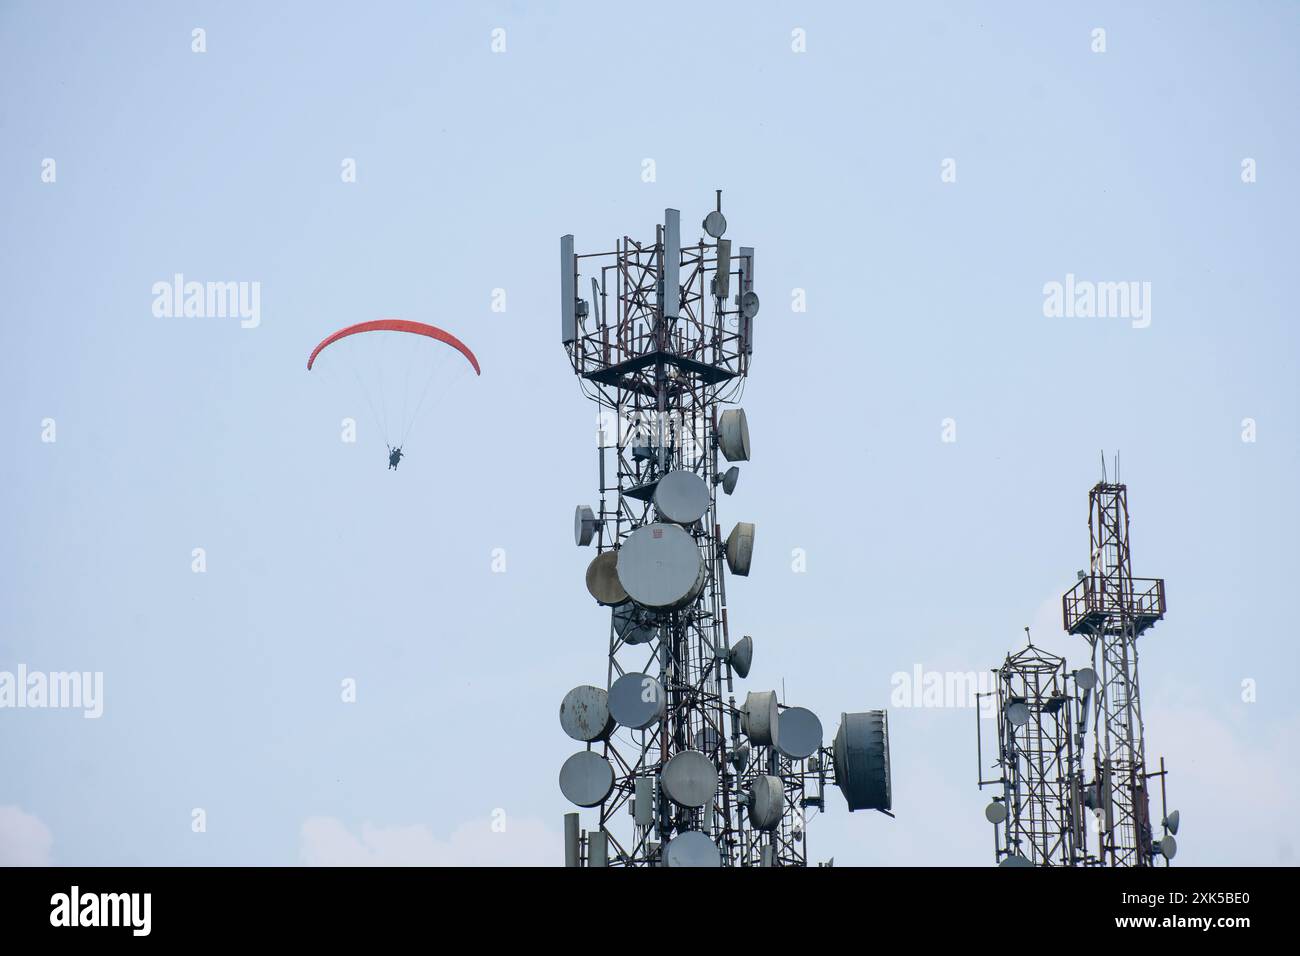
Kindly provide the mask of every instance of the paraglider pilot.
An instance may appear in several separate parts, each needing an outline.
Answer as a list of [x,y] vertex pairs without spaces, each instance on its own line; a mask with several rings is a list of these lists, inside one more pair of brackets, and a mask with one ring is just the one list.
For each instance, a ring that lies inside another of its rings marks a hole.
[[403,453],[400,447],[394,448],[390,447],[389,462],[389,468],[395,471],[403,455]]

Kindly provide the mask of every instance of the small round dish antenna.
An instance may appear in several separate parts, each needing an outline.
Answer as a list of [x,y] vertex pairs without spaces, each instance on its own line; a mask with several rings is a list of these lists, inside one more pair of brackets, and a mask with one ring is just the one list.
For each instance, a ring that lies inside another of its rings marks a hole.
[[728,461],[750,461],[750,441],[746,415],[742,408],[725,410],[719,418],[717,434],[720,449]]
[[993,801],[988,804],[985,809],[984,814],[987,820],[994,825],[1000,824],[1006,820],[1008,813],[1006,806],[1002,802]]
[[1030,719],[1031,713],[1029,707],[1025,702],[1016,700],[1008,704],[1006,710],[1007,717],[1013,726],[1018,727],[1024,726]]
[[743,316],[748,319],[751,319],[758,314],[760,307],[760,303],[758,295],[751,290],[743,294],[740,299],[740,309]]
[[650,608],[668,610],[680,608],[694,601],[704,587],[707,569],[699,548],[690,534],[675,524],[656,523],[641,527],[628,536],[618,553],[617,574],[622,588],[636,603]]
[[719,210],[709,211],[702,223],[703,231],[712,238],[717,239],[723,236],[727,227],[727,223],[723,214]]
[[607,692],[603,688],[587,685],[580,685],[567,693],[560,706],[560,720],[562,728],[568,736],[579,741],[590,742],[607,738],[614,728],[614,722],[609,712]]
[[741,743],[730,755],[731,762],[733,766],[738,772],[743,773],[748,766],[750,754],[750,748],[748,743]]
[[657,623],[653,614],[629,601],[615,608],[612,617],[616,634],[627,644],[633,645],[646,644],[658,636]]
[[725,494],[729,496],[733,493],[737,485],[740,474],[739,468],[735,466],[731,466],[726,472],[719,476],[715,476],[713,480],[715,484],[720,484]]
[[822,745],[823,728],[820,721],[812,711],[801,707],[789,707],[779,713],[778,751],[791,760],[801,760],[812,756]]
[[613,789],[614,781],[614,770],[605,758],[593,751],[582,751],[572,755],[561,767],[559,782],[562,793],[571,802],[578,806],[587,808],[596,806],[603,802]]
[[751,824],[757,829],[767,831],[774,829],[781,821],[785,807],[785,796],[781,778],[771,775],[760,775],[754,779],[749,795],[748,812]]
[[1154,850],[1162,856],[1168,861],[1172,861],[1177,851],[1177,844],[1172,834],[1167,834],[1160,839],[1152,844]]
[[1163,827],[1168,830],[1170,834],[1177,834],[1180,823],[1180,812],[1176,810],[1167,815],[1162,822]]
[[721,867],[721,854],[716,844],[704,833],[697,831],[686,831],[678,834],[666,843],[663,849],[663,862],[666,867]]
[[662,687],[654,677],[641,673],[631,672],[617,679],[609,691],[609,706],[612,717],[624,727],[638,730],[647,728],[659,720],[665,712],[666,698]]
[[717,789],[718,775],[713,763],[701,751],[687,750],[678,753],[668,760],[662,772],[661,785],[664,793],[681,807],[695,808],[705,806],[712,798]]
[[1002,867],[1015,868],[1020,867],[1033,867],[1034,865],[1031,861],[1019,854],[1011,854],[1002,860],[997,866]]
[[580,547],[587,547],[593,539],[596,531],[600,526],[600,522],[596,518],[592,509],[586,505],[575,508],[574,529],[575,544]]
[[748,675],[752,664],[753,652],[753,642],[751,636],[745,635],[736,644],[732,646],[726,656],[728,661],[738,677],[745,679]]
[[688,471],[677,470],[669,472],[660,479],[654,491],[654,502],[659,515],[664,520],[681,525],[693,525],[705,515],[711,503],[711,497],[707,483],[695,473]]
[[722,737],[713,727],[706,727],[696,732],[694,740],[696,749],[710,756],[716,754],[722,742]]
[[617,572],[618,552],[613,550],[607,550],[596,556],[589,565],[586,574],[586,582],[589,592],[597,602],[603,605],[620,605],[628,600],[628,594],[621,583]]
[[738,522],[733,528],[725,543],[725,555],[728,566],[732,573],[738,576],[747,576],[750,570],[752,559],[755,530],[755,524],[746,522]]
[[779,712],[776,691],[751,691],[747,695],[741,716],[742,730],[753,744],[764,746],[776,746],[779,738]]
[[1075,675],[1076,684],[1081,690],[1088,691],[1093,689],[1097,686],[1099,679],[1096,671],[1089,667],[1085,667],[1078,670]]

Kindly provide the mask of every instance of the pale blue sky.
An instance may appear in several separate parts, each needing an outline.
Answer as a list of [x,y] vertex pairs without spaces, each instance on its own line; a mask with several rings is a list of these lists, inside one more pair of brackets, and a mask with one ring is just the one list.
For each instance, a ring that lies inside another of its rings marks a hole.
[[[569,529],[573,505],[595,499],[594,421],[557,340],[556,240],[567,231],[589,252],[624,234],[650,239],[666,205],[681,209],[690,234],[721,186],[732,240],[757,247],[758,349],[745,399],[755,452],[722,518],[758,524],[754,572],[728,587],[733,628],[757,641],[749,688],[782,687],[834,732],[840,711],[886,706],[894,671],[992,668],[1033,624],[1041,644],[1082,664],[1083,644],[1059,634],[1058,598],[1087,560],[1086,499],[1102,449],[1121,450],[1130,494],[1135,573],[1167,577],[1170,614],[1141,644],[1148,756],[1169,759],[1171,803],[1183,811],[1179,863],[1295,863],[1299,660],[1292,609],[1299,524],[1295,304],[1300,12],[1293,4],[660,4],[661,16],[608,4],[5,4],[0,7],[0,481],[0,669],[104,671],[105,714],[0,710],[0,805],[61,864],[278,864],[346,858],[362,840],[382,859],[558,861],[559,766],[572,749],[555,716],[565,690],[604,679],[606,615],[591,603]],[[836,792],[809,831],[812,857],[846,863],[991,863],[969,710],[892,710],[895,819],[847,812]],[[303,368],[312,344],[340,325],[391,315],[437,323],[463,337],[484,364],[394,475],[374,434],[341,444],[338,419],[365,411],[327,397]],[[151,285],[179,271],[193,279],[261,282],[261,322],[153,317]],[[1152,283],[1152,323],[1043,317],[1042,286],[1066,277]],[[339,682],[357,679],[358,703],[340,703]],[[192,548],[207,549],[208,573],[190,573]],[[190,832],[193,807],[208,811],[208,833]],[[207,29],[207,53],[190,52],[192,28]],[[357,159],[358,183],[339,181],[345,157]],[[1258,183],[1241,183],[1244,157],[1257,160]],[[510,820],[505,835],[487,829],[496,807]],[[45,417],[57,419],[57,443],[40,442]],[[807,53],[791,52],[792,29],[807,30]],[[44,158],[57,160],[57,183],[40,182]],[[1089,50],[1094,27],[1107,30],[1107,52]],[[492,289],[507,290],[507,312],[490,311]],[[793,548],[807,551],[807,573],[790,571]],[[1258,680],[1258,701],[1242,703],[1242,680]],[[957,183],[939,181],[946,157],[957,160]],[[939,441],[946,417],[957,420],[957,443]],[[491,53],[492,29],[505,28],[507,52]],[[507,573],[492,573],[492,549],[505,548]],[[1241,442],[1245,417],[1258,422],[1258,441]],[[657,182],[641,181],[642,159],[655,159]]]

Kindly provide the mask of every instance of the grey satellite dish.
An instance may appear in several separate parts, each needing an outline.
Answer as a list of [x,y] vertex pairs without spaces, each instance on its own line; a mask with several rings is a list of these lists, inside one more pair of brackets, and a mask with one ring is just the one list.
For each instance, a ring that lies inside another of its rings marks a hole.
[[747,576],[751,567],[755,529],[755,524],[744,522],[738,522],[733,528],[725,543],[725,554],[728,566],[732,573],[738,576]]
[[1167,860],[1171,861],[1177,853],[1177,844],[1172,834],[1168,834],[1153,843],[1153,849]]
[[630,601],[614,609],[612,615],[615,632],[625,643],[632,645],[645,644],[657,637],[658,631],[654,615]]
[[1023,856],[1018,854],[1011,854],[1001,861],[998,865],[1000,867],[1007,867],[1011,868],[1022,867],[1034,867],[1033,863]]
[[769,831],[775,828],[780,822],[783,816],[785,807],[785,796],[781,778],[770,775],[760,775],[754,780],[748,796],[747,805],[750,822],[758,830]]
[[586,582],[588,590],[598,603],[605,605],[618,605],[628,601],[628,594],[621,583],[617,571],[618,551],[608,550],[596,556],[589,565],[586,574]]
[[1168,830],[1170,834],[1177,834],[1180,823],[1180,812],[1176,810],[1166,816],[1162,822],[1163,827]]
[[776,746],[779,739],[779,712],[776,691],[751,691],[747,695],[742,711],[742,730],[753,744],[768,746]]
[[1013,701],[1007,705],[1006,713],[1008,718],[1014,727],[1020,727],[1026,724],[1030,718],[1030,710],[1027,704],[1021,701]]
[[832,752],[836,784],[841,790],[851,812],[861,809],[890,810],[892,805],[887,714],[882,710],[859,713],[844,713],[832,747]]
[[664,766],[661,781],[663,792],[678,805],[690,808],[699,808],[711,801],[717,789],[718,779],[717,771],[712,762],[702,752],[687,749],[671,757]]
[[689,526],[700,520],[707,512],[711,503],[711,497],[707,483],[694,472],[675,470],[669,472],[659,480],[654,493],[654,503],[661,518],[672,523]]
[[731,761],[734,768],[739,772],[744,772],[748,765],[750,753],[750,746],[746,743],[741,743],[731,755]]
[[578,506],[575,511],[574,526],[575,543],[580,547],[584,547],[590,544],[600,523],[596,518],[592,509],[588,506]]
[[614,722],[609,713],[608,694],[603,688],[587,685],[579,685],[566,694],[560,706],[560,722],[566,734],[577,741],[590,742],[607,738],[614,728]]
[[643,673],[631,672],[617,679],[609,691],[609,706],[612,717],[622,726],[632,729],[645,729],[659,720],[665,712],[666,698],[662,687],[656,679]]
[[703,231],[712,238],[717,239],[722,237],[726,231],[727,225],[726,219],[720,211],[715,210],[709,212],[703,220],[702,225]]
[[1078,670],[1075,675],[1076,684],[1081,690],[1088,691],[1093,689],[1097,686],[1099,679],[1096,671],[1089,667],[1085,667]]
[[709,755],[716,754],[722,742],[722,736],[710,726],[702,729],[695,734],[695,746],[697,750]]
[[704,833],[697,831],[686,831],[678,834],[665,844],[663,850],[663,864],[668,867],[721,867],[721,854],[716,844]]
[[727,655],[727,659],[737,675],[742,679],[747,677],[752,664],[753,650],[753,642],[751,636],[743,636],[730,650]]
[[779,742],[778,750],[786,757],[796,760],[806,759],[816,752],[822,745],[823,728],[820,721],[812,711],[801,707],[790,707],[779,713]]
[[571,802],[580,807],[594,807],[603,802],[614,787],[614,770],[605,758],[592,751],[581,751],[569,757],[561,767],[559,782],[562,793]]
[[646,607],[669,610],[680,608],[694,601],[704,587],[707,570],[699,548],[690,534],[674,524],[657,523],[644,526],[630,534],[618,552],[617,573],[622,587],[633,600]]
[[719,476],[714,476],[713,480],[715,484],[720,484],[725,494],[729,496],[733,493],[736,487],[740,473],[738,467],[732,465],[726,472]]
[[740,309],[743,316],[748,319],[752,319],[759,312],[760,306],[759,296],[751,290],[744,293],[740,298]]
[[987,820],[994,825],[1000,824],[1006,820],[1008,813],[1006,806],[1002,803],[994,801],[989,803],[986,808],[984,814]]
[[725,410],[719,418],[717,434],[720,449],[728,461],[748,461],[750,457],[750,442],[746,416],[743,408]]

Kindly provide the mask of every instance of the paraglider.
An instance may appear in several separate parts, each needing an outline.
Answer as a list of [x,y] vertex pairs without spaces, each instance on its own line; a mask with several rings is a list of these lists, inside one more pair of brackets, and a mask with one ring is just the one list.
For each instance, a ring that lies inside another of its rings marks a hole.
[[[482,375],[477,357],[460,339],[439,327],[419,322],[391,318],[358,323],[341,329],[327,336],[311,351],[306,366],[310,372],[324,352],[327,359],[320,362],[325,378],[338,375],[359,387],[388,448],[388,468],[395,471],[405,454],[404,449],[412,427],[432,394],[435,402],[438,393],[471,367],[476,375]],[[415,390],[422,380],[424,384],[415,398]]]

